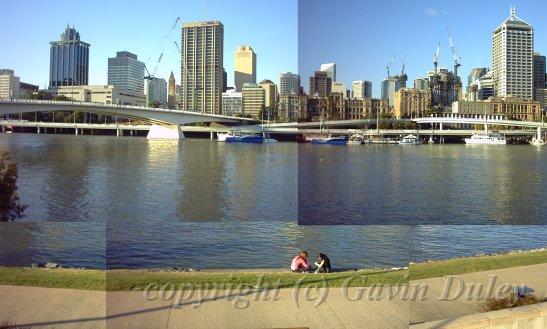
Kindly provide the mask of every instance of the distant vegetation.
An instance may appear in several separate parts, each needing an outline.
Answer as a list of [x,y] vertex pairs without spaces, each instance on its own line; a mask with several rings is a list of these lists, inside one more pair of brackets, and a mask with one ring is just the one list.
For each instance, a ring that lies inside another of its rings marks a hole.
[[16,181],[17,183],[18,173],[17,164],[11,160],[10,152],[4,151],[0,151],[0,222],[5,222],[23,217],[24,215],[24,211],[27,206],[20,204],[18,195]]

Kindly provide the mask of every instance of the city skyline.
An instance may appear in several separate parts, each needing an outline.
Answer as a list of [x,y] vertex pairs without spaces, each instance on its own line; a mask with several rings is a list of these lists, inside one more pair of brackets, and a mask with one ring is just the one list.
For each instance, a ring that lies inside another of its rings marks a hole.
[[[472,14],[463,10],[468,0],[458,5],[448,3],[434,9],[433,3],[407,3],[396,6],[392,3],[380,4],[348,1],[356,10],[343,12],[346,16],[341,17],[337,11],[330,13],[330,24],[315,25],[308,18],[323,14],[330,9],[327,2],[319,1],[311,3],[307,0],[299,0],[298,17],[295,2],[287,1],[277,5],[276,9],[289,7],[294,9],[282,11],[284,17],[290,17],[294,11],[294,21],[284,19],[284,24],[278,23],[274,28],[283,27],[282,33],[269,33],[267,38],[260,36],[264,31],[271,30],[264,27],[263,17],[250,15],[249,22],[253,24],[238,23],[238,15],[230,15],[231,9],[216,1],[206,3],[205,15],[201,15],[201,1],[188,2],[180,12],[194,13],[188,16],[182,16],[175,30],[165,33],[176,18],[176,12],[146,27],[124,20],[125,29],[121,32],[127,32],[130,26],[135,29],[119,40],[109,33],[98,33],[105,28],[95,30],[88,15],[69,13],[62,10],[51,14],[59,21],[67,20],[80,33],[83,40],[91,44],[89,84],[107,84],[107,60],[119,51],[128,51],[134,53],[150,67],[154,67],[160,53],[163,49],[164,57],[158,68],[157,76],[167,80],[171,71],[175,72],[175,80],[180,84],[180,58],[172,41],[179,41],[182,23],[217,19],[225,25],[224,67],[228,75],[228,86],[234,86],[234,63],[232,54],[240,45],[249,44],[257,53],[257,82],[268,78],[278,84],[280,72],[299,72],[305,92],[309,91],[308,80],[322,63],[337,62],[338,80],[348,87],[356,80],[372,81],[372,97],[380,97],[381,82],[386,76],[385,66],[393,58],[392,75],[400,72],[403,52],[409,81],[426,76],[428,70],[432,69],[432,58],[437,42],[441,41],[440,67],[452,69],[452,58],[445,29],[450,26],[462,64],[459,75],[462,79],[465,91],[467,76],[474,67],[492,66],[491,37],[496,26],[508,17],[511,5],[515,3],[517,14],[535,28],[534,51],[546,54],[545,45],[539,41],[545,38],[545,23],[539,18],[542,11],[533,8],[544,5],[539,1],[528,2],[516,1],[501,1],[490,7],[492,1],[475,5],[473,12],[473,20],[457,23],[453,22]],[[4,43],[14,44],[13,51],[1,54],[0,65],[14,70],[21,79],[39,85],[42,89],[47,83],[47,43],[58,38],[66,23],[51,24],[48,18],[43,30],[39,34],[21,25],[21,35],[44,42],[15,43],[11,39],[19,36],[1,35]],[[371,20],[362,22],[363,37],[356,39],[354,34],[328,32],[328,26],[337,26],[336,31],[346,31],[353,23],[352,16],[360,6],[373,13]],[[386,13],[391,15],[402,12],[409,13],[400,19],[401,26],[412,19],[419,19],[408,24],[402,33],[395,24],[392,29],[383,29],[373,26],[379,17],[390,17]],[[315,33],[321,33],[321,44],[331,45],[334,36],[344,41],[344,34],[351,34],[355,42],[343,47],[325,47],[316,43]],[[40,4],[10,4],[8,10],[27,9],[30,19],[41,13],[39,9]],[[289,56],[279,56],[279,44],[266,41],[272,38],[277,41],[293,40],[294,44],[282,42],[288,49]],[[6,30],[14,29],[15,20],[9,18],[0,24]],[[296,52],[296,34],[299,36],[298,69],[296,65],[296,56],[289,55]],[[148,44],[138,37],[144,33],[156,39]],[[411,34],[421,30],[428,33],[417,34],[417,38],[405,38],[405,34]],[[399,37],[400,44],[390,47],[394,34]],[[360,65],[356,55],[362,53],[365,58]],[[380,40],[386,41],[379,48],[372,47]],[[28,62],[45,64],[28,66],[23,64]],[[366,45],[371,51],[359,52]],[[409,42],[413,43],[413,47],[404,47]],[[166,6],[174,3],[165,1]],[[296,33],[297,18],[299,27]]]
[[[299,64],[299,72],[303,78],[302,83],[305,90],[309,90],[308,79],[323,63],[335,62],[337,67],[337,80],[348,86],[355,80],[367,80],[372,82],[373,97],[380,97],[381,82],[387,76],[386,65],[393,59],[390,75],[399,74],[402,68],[402,55],[404,55],[405,71],[410,82],[419,77],[426,77],[428,71],[433,69],[433,56],[440,41],[440,57],[439,68],[453,69],[453,58],[446,29],[450,29],[461,64],[458,74],[462,79],[464,91],[467,85],[467,77],[473,68],[479,67],[492,66],[492,34],[496,28],[509,17],[511,6],[515,6],[517,16],[523,19],[533,27],[535,32],[534,51],[544,55],[547,51],[546,37],[547,25],[543,17],[545,5],[543,1],[520,1],[510,0],[477,2],[466,0],[456,2],[414,1],[404,2],[388,1],[381,2],[349,0],[345,1],[343,6],[332,6],[327,0],[299,0]],[[317,17],[329,17],[329,24],[321,24]]]
[[[257,54],[257,81],[268,79],[278,82],[280,72],[287,71],[297,72],[297,9],[296,2],[288,0],[266,4],[260,3],[249,3],[243,0],[232,1],[229,5],[217,0],[205,1],[205,15],[202,14],[202,0],[193,0],[182,3],[171,0],[157,2],[155,8],[170,8],[151,13],[149,5],[128,1],[83,3],[78,5],[78,11],[73,10],[74,4],[70,1],[55,1],[55,11],[50,10],[52,6],[47,2],[9,2],[5,4],[5,11],[25,15],[8,15],[0,24],[2,31],[18,31],[14,34],[4,33],[0,34],[0,42],[11,45],[11,51],[0,54],[0,67],[13,69],[21,80],[36,84],[43,88],[49,84],[49,42],[59,39],[67,24],[79,31],[82,40],[90,44],[89,73],[89,85],[102,85],[107,84],[108,58],[115,57],[117,51],[128,51],[137,55],[149,68],[154,66],[163,49],[164,56],[155,76],[168,80],[171,71],[174,71],[176,82],[180,85],[180,56],[173,42],[180,43],[182,23],[216,20],[221,21],[225,27],[224,53],[225,69],[228,74],[228,86],[234,86],[234,70],[233,55],[239,45],[250,44]],[[278,15],[247,15],[242,21],[239,8],[244,7],[249,12],[263,12],[278,13]],[[180,18],[175,31],[170,30],[178,16]],[[295,54],[293,56],[279,56],[280,49],[285,53]],[[97,16],[101,17],[102,24],[97,24]],[[38,34],[35,26],[40,26]],[[108,11],[99,10],[108,7]],[[28,42],[19,42],[23,38]],[[126,8],[131,8],[130,14]]]

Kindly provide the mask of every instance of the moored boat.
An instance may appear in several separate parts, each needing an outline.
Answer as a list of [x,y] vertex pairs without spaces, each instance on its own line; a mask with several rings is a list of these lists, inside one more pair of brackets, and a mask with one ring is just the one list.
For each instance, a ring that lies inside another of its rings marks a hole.
[[422,144],[421,140],[415,135],[411,134],[406,136],[398,143],[401,145],[420,145]]
[[320,144],[339,145],[346,145],[348,141],[345,137],[334,137],[330,136],[328,137],[309,137],[311,144]]
[[508,144],[506,140],[499,132],[493,131],[495,132],[491,132],[477,133],[472,135],[471,138],[465,138],[465,143],[471,145],[503,145]]

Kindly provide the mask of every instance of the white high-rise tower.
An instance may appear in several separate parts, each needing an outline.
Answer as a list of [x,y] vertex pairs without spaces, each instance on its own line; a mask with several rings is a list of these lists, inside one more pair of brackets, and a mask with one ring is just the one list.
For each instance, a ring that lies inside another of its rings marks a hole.
[[494,87],[496,96],[505,97],[509,96],[520,97],[526,99],[532,99],[533,93],[533,49],[534,42],[533,38],[534,32],[532,27],[527,23],[516,16],[514,7],[511,7],[509,18],[496,28],[493,34],[492,66]]

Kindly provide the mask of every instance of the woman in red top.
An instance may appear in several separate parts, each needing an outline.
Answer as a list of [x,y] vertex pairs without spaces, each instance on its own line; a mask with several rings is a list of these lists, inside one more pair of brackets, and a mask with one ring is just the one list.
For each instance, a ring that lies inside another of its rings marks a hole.
[[311,270],[311,268],[308,262],[308,253],[305,251],[301,251],[292,261],[291,266],[291,270],[294,272],[307,272]]

